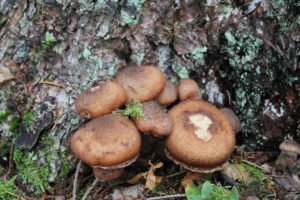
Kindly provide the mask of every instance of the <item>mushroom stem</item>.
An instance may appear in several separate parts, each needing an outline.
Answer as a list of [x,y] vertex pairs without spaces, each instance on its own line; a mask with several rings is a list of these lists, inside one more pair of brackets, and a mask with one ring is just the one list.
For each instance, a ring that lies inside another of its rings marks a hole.
[[100,180],[104,181],[108,181],[118,178],[123,172],[124,171],[123,168],[109,169],[105,169],[97,167],[93,167],[93,172],[95,177]]

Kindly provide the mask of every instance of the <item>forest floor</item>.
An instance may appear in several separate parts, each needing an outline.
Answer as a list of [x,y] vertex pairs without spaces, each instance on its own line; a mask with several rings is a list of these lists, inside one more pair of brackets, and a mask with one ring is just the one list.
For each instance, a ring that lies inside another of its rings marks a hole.
[[[300,141],[300,3],[296,0],[251,0],[247,1],[211,0],[204,1],[188,0],[145,1],[141,0],[1,0],[0,7],[0,199],[6,200],[23,199],[146,199],[153,200],[160,196],[168,196],[164,199],[245,199],[249,200],[262,199],[300,199],[300,160],[298,155],[280,151],[279,146],[284,140]],[[175,83],[184,78],[193,78],[202,89],[203,99],[220,108],[229,107],[239,116],[242,129],[237,136],[237,145],[226,170],[209,174],[194,174],[173,163],[164,155],[163,140],[147,136],[142,137],[151,144],[144,143],[139,160],[125,168],[125,172],[119,179],[109,182],[102,182],[94,178],[91,168],[80,162],[70,150],[69,141],[70,137],[86,120],[80,118],[75,111],[74,102],[80,93],[102,81],[113,79],[119,69],[128,66],[157,65],[167,77]]]

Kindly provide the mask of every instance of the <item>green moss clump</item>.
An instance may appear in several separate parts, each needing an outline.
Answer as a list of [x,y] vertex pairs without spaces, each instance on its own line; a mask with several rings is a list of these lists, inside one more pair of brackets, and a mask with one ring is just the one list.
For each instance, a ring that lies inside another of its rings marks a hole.
[[143,116],[142,104],[138,101],[134,99],[133,99],[127,104],[125,109],[118,109],[112,112],[115,114],[120,114],[126,117],[139,118]]
[[46,136],[43,136],[38,147],[35,151],[28,152],[19,150],[20,149],[14,149],[13,154],[13,159],[16,165],[17,174],[21,177],[22,181],[27,187],[27,191],[34,193],[35,195],[39,195],[45,192],[50,189],[49,180],[52,174],[52,170],[51,165],[58,160],[61,164],[56,167],[60,169],[57,178],[64,179],[71,169],[71,164],[67,157],[66,152],[54,152],[52,148],[53,148],[54,144],[54,140]]
[[38,158],[39,158],[37,154],[33,152],[25,152],[18,149],[14,149],[13,156],[13,160],[15,161],[17,172],[17,174],[21,177],[24,184],[30,184],[32,187],[28,189],[36,194],[40,194],[46,191],[50,187],[48,181],[49,176],[51,171],[50,166],[47,165],[47,163],[38,163]]
[[21,121],[21,118],[15,116],[15,117],[12,118],[9,123],[9,131],[13,133],[15,135],[17,135],[19,133],[19,129]]
[[7,181],[4,181],[0,179],[0,200],[15,200],[20,198],[21,192],[17,189],[14,186],[14,184],[16,177],[14,177]]
[[53,46],[56,41],[56,39],[53,33],[49,32],[46,32],[45,36],[41,43],[43,47],[43,48],[48,50],[49,49]]
[[0,114],[0,123],[1,123],[8,117],[9,113],[5,111],[1,111]]

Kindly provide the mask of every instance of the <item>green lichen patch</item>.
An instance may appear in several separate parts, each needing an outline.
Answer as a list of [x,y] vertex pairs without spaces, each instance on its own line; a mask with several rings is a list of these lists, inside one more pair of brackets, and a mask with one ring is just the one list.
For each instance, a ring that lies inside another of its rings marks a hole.
[[204,53],[208,52],[207,51],[207,47],[198,47],[194,49],[191,53],[191,55],[192,59],[197,60],[203,60],[204,58]]
[[127,0],[129,1],[124,1],[124,5],[122,7],[120,15],[120,23],[122,26],[129,25],[134,25],[138,24],[140,16],[140,11],[141,13],[143,2],[144,4],[145,0]]

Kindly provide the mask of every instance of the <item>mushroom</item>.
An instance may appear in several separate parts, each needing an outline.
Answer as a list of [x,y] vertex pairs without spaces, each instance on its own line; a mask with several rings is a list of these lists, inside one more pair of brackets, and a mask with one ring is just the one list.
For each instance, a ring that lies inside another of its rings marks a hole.
[[165,149],[166,155],[177,164],[179,164],[188,169],[195,172],[208,173],[220,170],[227,165],[227,161],[230,157],[234,149],[235,141],[235,136],[229,121],[225,115],[221,111],[211,104],[203,101],[190,100],[186,100],[173,107],[168,113],[173,121],[173,132],[167,137]]
[[276,160],[276,164],[277,168],[282,169],[284,169],[283,170],[287,168],[292,177],[293,180],[300,184],[299,175],[299,168],[298,155],[300,155],[300,144],[297,142],[293,140],[286,140],[280,144],[279,149],[282,151]]
[[172,121],[168,114],[164,112],[164,111],[160,105],[155,101],[147,101],[149,102],[145,102],[142,104],[142,108],[143,116],[139,118],[135,118],[134,121],[137,127],[140,131],[145,133],[150,132],[155,136],[160,138],[163,137],[167,136],[171,133],[173,125]]
[[125,91],[121,86],[114,82],[108,81],[97,86],[89,89],[79,95],[75,103],[75,107],[77,112],[81,117],[86,118],[94,118],[106,114],[110,113],[114,110],[124,105],[126,101],[127,97]]
[[229,108],[222,108],[221,110],[226,116],[228,118],[235,133],[237,133],[241,131],[241,126],[240,121],[236,114]]
[[152,99],[156,97],[163,89],[165,85],[166,79],[163,74],[158,67],[150,66],[144,66],[140,67],[127,67],[122,70],[118,75],[114,81],[119,84],[123,87],[126,92],[127,96],[127,103],[132,99],[136,99],[140,102],[144,102]]
[[167,80],[166,83],[166,84],[162,92],[157,96],[155,100],[159,103],[159,104],[164,105],[170,104],[176,101],[177,97],[177,93],[176,88],[171,82],[172,81]]
[[98,179],[105,180],[111,180],[116,178],[121,175],[123,168],[129,165],[137,159],[141,144],[141,138],[139,133],[133,122],[126,118],[115,114],[109,114],[94,119],[78,130],[76,132],[72,137],[70,143],[72,151],[76,154],[78,158],[88,165],[93,167],[94,174]]
[[297,142],[293,140],[287,140],[283,142],[282,142],[279,147],[281,151],[282,151],[287,154],[293,157],[298,157],[296,156],[300,154],[300,144]]
[[177,88],[178,92],[178,94],[180,101],[189,100],[187,99],[194,100],[198,100],[202,99],[202,96],[201,91],[197,83],[197,82],[192,79],[182,79],[179,83]]

